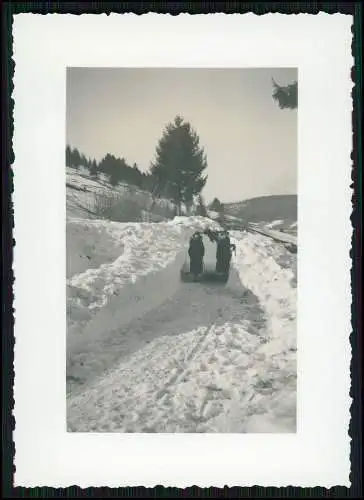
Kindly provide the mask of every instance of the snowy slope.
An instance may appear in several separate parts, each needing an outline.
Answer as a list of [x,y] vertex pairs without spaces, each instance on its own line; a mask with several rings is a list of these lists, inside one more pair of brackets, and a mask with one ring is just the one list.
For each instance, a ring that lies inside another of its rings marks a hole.
[[234,203],[228,203],[224,204],[225,209],[225,213],[235,216],[249,222],[269,224],[276,222],[275,226],[278,230],[280,228],[280,224],[275,221],[283,221],[283,225],[291,224],[297,220],[297,195],[271,195],[269,196],[262,196]]
[[135,201],[147,212],[152,205],[163,209],[174,210],[174,205],[170,200],[161,198],[153,199],[151,193],[130,185],[121,183],[113,187],[108,181],[106,177],[102,173],[97,179],[91,178],[87,170],[81,168],[77,170],[67,167],[66,170],[66,177],[67,215],[70,217],[93,218],[97,217],[98,210],[104,203],[115,203],[123,199],[131,199]]

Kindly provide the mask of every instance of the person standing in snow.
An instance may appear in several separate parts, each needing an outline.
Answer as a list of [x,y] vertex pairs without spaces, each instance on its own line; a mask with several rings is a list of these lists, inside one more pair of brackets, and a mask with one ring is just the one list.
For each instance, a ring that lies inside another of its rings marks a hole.
[[191,238],[188,252],[190,259],[190,271],[196,280],[198,276],[202,274],[203,270],[203,261],[205,250],[201,234],[199,232],[195,232]]
[[226,275],[229,273],[231,259],[232,257],[232,248],[235,252],[235,245],[231,245],[230,239],[228,234],[225,230],[220,236],[217,241],[216,264],[216,272]]

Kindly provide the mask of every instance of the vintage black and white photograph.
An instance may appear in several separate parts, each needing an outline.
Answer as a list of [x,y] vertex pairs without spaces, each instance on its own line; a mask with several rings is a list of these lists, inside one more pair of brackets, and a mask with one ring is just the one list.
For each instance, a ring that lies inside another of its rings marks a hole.
[[14,374],[14,397],[4,391],[12,406],[15,484],[24,487],[171,487],[175,488],[278,487],[330,488],[339,485],[350,486],[355,423],[349,416],[354,405],[356,340],[352,322],[353,216],[353,103],[355,95],[353,45],[353,17],[337,14],[253,14],[166,15],[150,12],[144,15],[110,13],[77,15],[14,15],[12,29],[14,78],[9,88],[13,105],[13,178],[14,364],[4,355]]
[[299,88],[297,68],[125,68],[67,67],[65,167],[66,171],[67,333],[67,426],[68,432],[161,433],[296,433],[297,373],[296,356],[297,334],[297,115]]

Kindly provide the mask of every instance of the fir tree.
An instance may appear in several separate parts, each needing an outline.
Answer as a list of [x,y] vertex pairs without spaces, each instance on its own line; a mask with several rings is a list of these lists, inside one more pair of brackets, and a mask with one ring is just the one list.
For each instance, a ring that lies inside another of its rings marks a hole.
[[71,153],[71,167],[78,169],[81,164],[81,157],[80,153],[77,148],[74,148]]
[[91,177],[97,178],[99,173],[99,169],[96,161],[95,159],[91,162],[90,169],[90,173]]
[[121,173],[120,165],[117,158],[114,155],[108,154],[101,160],[99,167],[100,171],[106,174],[109,179],[110,184],[116,185],[120,182],[121,178]]
[[210,203],[210,207],[209,205],[210,210],[217,212],[221,212],[223,210],[223,206],[219,199],[215,197],[211,204]]
[[203,198],[201,194],[198,196],[197,215],[204,217],[208,216],[207,215],[207,211],[205,203]]
[[206,183],[207,179],[203,174],[207,166],[207,160],[203,149],[199,144],[199,137],[188,122],[185,122],[181,116],[177,116],[173,123],[169,123],[166,127],[156,149],[156,159],[151,168],[151,173],[154,179],[154,188],[155,192],[158,196],[163,195],[169,197],[174,200],[179,211],[182,203],[190,204],[194,195],[199,194],[202,190]]
[[71,167],[72,165],[72,154],[71,149],[69,145],[67,145],[66,148],[66,152],[65,157],[66,155],[65,161],[66,159],[66,165],[67,167]]

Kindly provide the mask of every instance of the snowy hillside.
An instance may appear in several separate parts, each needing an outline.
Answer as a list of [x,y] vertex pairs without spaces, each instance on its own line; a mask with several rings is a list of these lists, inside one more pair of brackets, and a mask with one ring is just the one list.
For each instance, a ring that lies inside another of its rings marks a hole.
[[102,218],[116,220],[124,215],[125,210],[125,220],[130,216],[136,216],[137,220],[154,221],[166,220],[173,217],[175,208],[173,203],[169,200],[160,198],[153,199],[151,193],[142,190],[134,186],[120,183],[115,186],[110,185],[103,173],[96,179],[90,177],[88,170],[81,167],[77,170],[67,167],[66,172],[67,202],[67,215],[73,217]]
[[272,196],[266,196],[258,197],[234,203],[228,203],[224,205],[225,209],[227,215],[234,216],[242,219],[247,223],[254,223],[291,233],[292,234],[297,234],[297,195],[276,195]]

